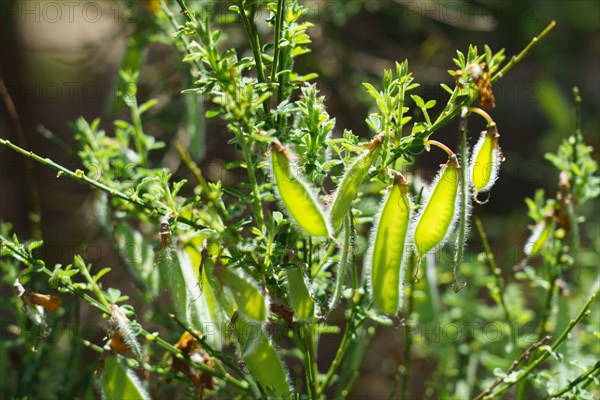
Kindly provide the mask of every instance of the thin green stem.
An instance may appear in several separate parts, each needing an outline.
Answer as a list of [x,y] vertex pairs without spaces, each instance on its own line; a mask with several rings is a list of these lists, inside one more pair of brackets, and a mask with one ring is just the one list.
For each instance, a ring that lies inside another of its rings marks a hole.
[[441,149],[445,152],[446,152],[449,157],[454,157],[455,155],[449,147],[438,141],[434,140],[427,140],[425,143],[429,145],[433,145]]
[[[266,83],[264,67],[262,59],[261,47],[256,25],[253,19],[254,15],[254,12],[250,13],[252,18],[249,18],[244,7],[244,0],[237,0],[243,26],[247,34],[252,49],[257,71],[257,78],[260,83]],[[269,99],[265,99],[263,102],[263,107],[265,115],[269,115],[270,110]],[[252,7],[256,7],[256,5],[252,5]]]
[[363,322],[356,323],[356,319],[359,307],[362,302],[363,296],[361,295],[355,290],[355,295],[353,299],[354,304],[349,316],[347,318],[343,336],[333,361],[330,366],[321,385],[321,394],[330,385],[333,378],[342,361],[347,350],[352,341],[352,337],[354,333]]
[[300,330],[300,334],[302,338],[305,358],[305,366],[307,382],[309,393],[311,399],[318,399],[322,397],[318,381],[318,371],[315,347],[315,338],[314,325],[312,322],[302,323]]
[[515,380],[508,382],[498,390],[491,393],[490,396],[495,397],[503,393],[515,384],[520,382],[527,377],[532,371],[549,357],[552,352],[556,351],[568,336],[573,329],[581,320],[585,316],[589,315],[591,306],[600,291],[598,291],[589,298],[580,310],[576,318],[571,320],[568,325],[563,331],[557,340],[549,347],[544,349],[542,354],[525,369],[521,372]]
[[78,256],[76,256],[75,264],[79,264],[79,270],[85,278],[100,302],[104,307],[110,310],[111,306],[109,302],[106,299],[102,291],[95,280],[92,277],[89,272],[88,267],[83,259]]
[[476,107],[469,107],[468,111],[479,115],[485,119],[487,123],[487,127],[491,127],[491,126],[495,125],[495,123],[489,114],[480,108]]
[[[250,140],[247,138],[240,132],[237,136],[246,162],[247,173],[250,185],[252,189],[252,209],[255,216],[258,227],[262,230],[265,225],[262,204],[260,197],[260,192],[257,181],[254,161],[252,155]],[[251,135],[251,130],[248,130],[248,134]],[[250,126],[248,129],[252,129]]]
[[[155,215],[164,215],[172,210],[163,205],[159,208],[142,201],[139,199],[133,198],[116,189],[111,188],[86,176],[84,172],[80,170],[72,171],[54,162],[48,158],[43,158],[32,152],[24,149],[14,144],[7,140],[0,139],[0,144],[4,145],[21,154],[31,158],[36,161],[42,164],[50,167],[58,171],[61,175],[65,175],[82,183],[87,184],[103,191],[114,197],[124,200],[149,211]],[[199,230],[207,228],[184,217],[178,216],[177,221],[184,224]]]
[[[274,42],[274,46],[273,61],[270,78],[271,83],[275,82],[278,78],[280,63],[279,59],[281,50],[280,47],[280,43],[282,36],[283,27],[283,23],[285,19],[285,0],[278,0],[276,19],[275,25]],[[277,96],[276,100],[278,105],[281,101],[281,93],[279,89],[277,89]],[[280,76],[279,79],[283,79]]]
[[583,382],[587,380],[591,380],[600,373],[600,361],[597,361],[594,365],[580,375],[562,388],[555,392],[547,396],[546,399],[555,398],[561,398],[561,396],[569,392],[574,388],[581,382]]
[[478,217],[475,217],[475,223],[482,241],[487,260],[495,280],[497,294],[506,320],[509,327],[514,349],[516,350],[517,339],[515,326],[513,326],[513,320],[506,303],[505,294],[505,284],[501,274],[501,270],[497,266],[493,252],[491,250],[486,232],[481,221]]
[[[413,339],[410,324],[410,319],[414,309],[414,284],[411,278],[413,274],[415,263],[414,255],[410,254],[409,258],[407,275],[409,284],[408,304],[405,322],[405,336],[406,340],[403,355],[403,365],[401,366],[402,380],[402,398],[409,399],[410,366],[411,368],[411,354]],[[392,393],[389,397],[392,398]]]
[[453,273],[454,279],[453,287],[455,292],[458,292],[466,283],[457,284],[458,279],[460,274],[464,247],[466,239],[468,214],[469,188],[467,178],[468,149],[467,148],[467,131],[466,114],[467,108],[462,111],[460,127],[460,187],[460,211],[456,253]]
[[501,384],[507,376],[517,369],[517,368],[522,362],[530,357],[533,352],[542,346],[552,338],[550,336],[546,336],[539,341],[530,346],[529,348],[516,359],[512,363],[506,372],[500,376],[486,389],[473,399],[476,400],[481,400],[492,392],[492,390]]
[[[349,212],[343,226],[343,233],[342,246],[340,249],[338,265],[336,273],[336,279],[334,291],[329,304],[329,312],[334,309],[337,305],[342,292],[344,282],[349,263],[351,247],[350,245],[351,239],[351,217]],[[353,282],[355,280],[353,276]]]
[[556,25],[556,21],[553,20],[538,36],[534,37],[526,47],[517,55],[512,57],[510,61],[498,72],[492,77],[491,81],[494,82],[502,77],[528,54],[531,49],[541,40],[551,32]]
[[179,141],[175,141],[175,149],[179,154],[183,162],[189,170],[199,186],[201,190],[201,195],[206,195],[205,199],[211,207],[220,217],[226,231],[231,234],[237,241],[242,239],[240,232],[234,229],[228,229],[231,222],[231,217],[228,212],[223,201],[220,196],[214,194],[203,175],[202,171],[196,162],[192,160],[191,156],[185,147],[179,142]]
[[132,101],[129,106],[131,110],[131,116],[133,124],[134,130],[134,139],[136,147],[137,152],[141,158],[141,163],[142,167],[147,168],[148,164],[147,157],[147,150],[144,144],[146,141],[142,126],[141,115],[137,101],[136,97],[132,96]]

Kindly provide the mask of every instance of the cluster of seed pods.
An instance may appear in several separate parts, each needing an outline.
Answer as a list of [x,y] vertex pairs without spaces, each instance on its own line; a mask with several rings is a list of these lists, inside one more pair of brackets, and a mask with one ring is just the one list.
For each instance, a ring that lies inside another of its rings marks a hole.
[[[365,260],[369,291],[376,306],[384,312],[395,313],[402,304],[403,268],[405,260],[414,253],[420,260],[428,253],[439,249],[452,234],[459,218],[467,219],[469,204],[462,204],[466,211],[461,214],[461,193],[465,195],[463,201],[468,202],[466,193],[472,193],[474,200],[482,204],[477,195],[490,191],[496,180],[502,157],[499,146],[499,136],[496,125],[483,110],[470,109],[488,120],[487,128],[482,132],[470,158],[467,149],[462,153],[464,160],[460,160],[448,147],[436,141],[428,140],[426,144],[438,146],[447,152],[448,160],[441,168],[433,182],[425,193],[417,213],[413,213],[408,182],[399,172],[391,170],[392,182],[382,200],[379,213],[375,219],[369,242],[370,246]],[[352,203],[375,160],[384,140],[384,134],[379,134],[366,146],[365,150],[347,169],[334,194],[330,208],[326,210],[320,204],[311,188],[293,166],[289,152],[278,142],[273,143],[271,155],[272,174],[281,200],[289,214],[300,228],[312,236],[331,237],[338,232],[350,210]],[[468,171],[469,183],[461,175]],[[461,181],[465,182],[465,189],[461,188]]]

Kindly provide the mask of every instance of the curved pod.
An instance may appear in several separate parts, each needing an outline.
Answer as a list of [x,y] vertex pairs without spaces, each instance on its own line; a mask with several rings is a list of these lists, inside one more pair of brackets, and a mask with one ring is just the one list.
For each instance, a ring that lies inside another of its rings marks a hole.
[[492,125],[486,130],[482,132],[473,152],[470,165],[470,175],[472,184],[475,189],[475,196],[480,192],[485,192],[489,191],[496,181],[498,176],[499,166],[502,158],[499,146],[499,135],[496,126]]
[[288,153],[282,145],[278,142],[274,142],[271,154],[272,162],[272,172],[280,198],[288,212],[299,226],[307,233],[312,236],[319,237],[330,236],[330,229],[322,208],[317,201],[312,191],[304,181],[297,170],[292,167]]
[[426,201],[419,214],[414,232],[414,244],[417,252],[421,257],[439,245],[443,243],[455,222],[460,201],[458,194],[461,170],[456,156],[452,155],[446,164],[442,166],[442,169],[434,181],[433,188],[429,197]]
[[352,203],[358,192],[360,186],[365,179],[371,166],[375,160],[384,138],[383,133],[374,137],[367,147],[366,151],[348,168],[339,185],[335,193],[330,212],[330,218],[334,230],[337,230],[341,225],[346,215],[351,208]]
[[400,173],[394,171],[394,181],[382,203],[383,207],[373,231],[375,236],[370,253],[370,274],[369,278],[371,294],[376,305],[382,310],[391,314],[396,313],[401,304],[402,268],[405,251],[406,238],[410,219],[411,209],[407,183]]
[[532,257],[538,254],[550,237],[555,227],[555,221],[552,216],[548,216],[537,224],[536,224],[530,237],[524,247],[524,252],[527,257]]

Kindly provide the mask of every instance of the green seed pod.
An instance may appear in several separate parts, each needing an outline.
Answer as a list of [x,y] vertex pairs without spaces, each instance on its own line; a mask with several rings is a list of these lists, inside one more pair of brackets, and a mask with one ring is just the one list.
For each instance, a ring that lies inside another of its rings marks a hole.
[[184,319],[189,322],[187,307],[188,295],[187,297],[186,283],[182,269],[182,266],[176,249],[171,241],[171,232],[168,223],[162,223],[160,231],[161,243],[155,255],[155,263],[159,270],[162,283],[173,300],[173,305],[175,313],[179,318]]
[[223,273],[223,279],[225,286],[230,289],[236,302],[240,315],[251,321],[265,322],[268,317],[268,301],[263,295],[256,284],[253,283],[251,278],[246,276],[239,269],[235,270],[231,268],[226,268]]
[[375,159],[383,141],[384,134],[382,133],[373,138],[361,156],[348,168],[337,189],[333,197],[333,201],[330,210],[330,217],[334,230],[337,230],[341,225],[346,215],[350,209],[352,203],[358,192],[360,186],[368,174],[368,172]]
[[470,166],[470,173],[472,185],[475,189],[474,197],[480,192],[485,192],[489,191],[497,179],[498,175],[499,167],[502,157],[499,145],[499,136],[496,125],[492,125],[486,130],[482,132],[480,138],[473,151]]
[[526,243],[524,247],[524,252],[527,257],[532,257],[539,253],[551,235],[554,230],[555,226],[555,221],[552,216],[548,216],[534,226],[532,234]]
[[452,155],[446,164],[442,165],[442,169],[432,184],[432,190],[429,195],[424,196],[426,200],[419,213],[416,219],[416,226],[414,230],[414,243],[416,251],[421,257],[437,246],[443,244],[456,220],[460,201],[458,192],[461,170],[456,156]]
[[133,399],[147,400],[151,398],[148,394],[134,372],[120,362],[120,357],[107,357],[104,361],[104,368],[102,372],[102,397],[108,400]]
[[285,370],[281,361],[271,343],[268,337],[263,330],[263,324],[259,323],[252,323],[247,321],[242,318],[238,318],[235,323],[235,331],[241,356],[248,370],[253,377],[267,393],[267,398],[285,398],[289,397],[290,389]]
[[310,235],[317,237],[331,236],[328,221],[324,214],[323,210],[309,186],[302,178],[296,167],[292,166],[288,153],[282,145],[278,142],[274,142],[271,153],[272,163],[272,173],[278,190],[279,196],[288,212],[302,229]]
[[401,288],[403,284],[403,264],[406,239],[411,213],[411,206],[408,187],[403,175],[393,170],[394,178],[393,183],[382,202],[381,212],[377,218],[370,239],[372,244],[367,257],[368,263],[370,289],[373,300],[380,309],[391,314],[396,313],[402,303]]
[[315,304],[310,294],[300,266],[286,270],[289,292],[290,302],[296,316],[300,320],[312,319],[314,316],[314,310]]

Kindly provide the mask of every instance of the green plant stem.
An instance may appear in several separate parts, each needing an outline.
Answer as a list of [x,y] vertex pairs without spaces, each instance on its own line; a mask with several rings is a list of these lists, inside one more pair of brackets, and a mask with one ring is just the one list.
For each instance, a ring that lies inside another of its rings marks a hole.
[[[252,155],[250,140],[240,133],[241,134],[237,134],[246,162],[246,167],[250,185],[252,188],[252,207],[258,227],[262,230],[265,226],[264,217],[260,196],[260,192],[256,177],[255,164]],[[248,130],[248,134],[251,135],[251,130]]]
[[[336,278],[334,292],[329,303],[329,312],[334,309],[337,305],[342,292],[346,273],[349,263],[351,248],[350,241],[351,243],[351,217],[349,213],[343,225],[343,233],[342,246],[339,255],[338,267],[336,273]],[[355,280],[353,275],[353,277],[353,283]]]
[[530,346],[529,348],[516,359],[512,363],[508,370],[503,375],[498,377],[489,387],[473,399],[476,400],[481,400],[492,392],[492,390],[502,383],[507,376],[517,369],[517,368],[524,360],[528,359],[534,351],[543,345],[551,339],[551,336],[546,336],[539,341]]
[[[274,44],[273,62],[271,72],[270,78],[271,84],[277,80],[279,85],[277,86],[282,86],[282,78],[280,75],[278,76],[280,64],[281,64],[279,59],[281,51],[279,43],[281,41],[283,28],[283,23],[285,19],[285,0],[278,0],[276,19],[275,25]],[[282,93],[282,88],[278,87],[277,90],[277,96],[276,101],[278,105],[281,101]]]
[[468,110],[469,112],[474,113],[479,115],[485,119],[487,123],[487,127],[491,127],[491,126],[495,125],[495,123],[489,114],[480,108],[476,107],[470,107]]
[[[167,17],[176,33],[178,31],[179,25],[175,17],[164,0],[160,0],[161,8]],[[189,39],[184,35],[182,35],[181,38],[184,48],[185,52],[189,53],[193,53]],[[201,71],[205,70],[204,66],[198,59],[194,59],[194,63],[198,69]]]
[[[88,267],[82,258],[80,263],[75,262],[76,264],[80,264],[79,270],[85,278],[90,286],[91,286],[92,290],[96,295],[99,301],[105,308],[110,310],[111,306],[104,296],[104,294],[100,288],[97,283],[92,277],[89,272]],[[76,259],[80,257],[76,256]]]
[[538,366],[549,357],[552,352],[556,351],[576,325],[580,322],[583,317],[589,315],[589,309],[599,293],[599,290],[589,298],[580,310],[576,318],[571,320],[568,325],[555,342],[549,347],[543,349],[543,353],[539,357],[523,370],[515,380],[510,382],[506,382],[506,385],[495,391],[489,394],[492,398],[501,394],[517,383],[521,382],[525,378]]
[[134,139],[136,147],[137,152],[141,158],[141,163],[142,167],[147,168],[148,164],[147,157],[147,150],[144,145],[145,137],[142,126],[141,115],[137,101],[136,97],[132,95],[132,104],[128,106],[131,108],[131,116],[133,124],[134,130]]
[[[197,163],[192,160],[191,156],[185,147],[179,142],[179,141],[175,141],[175,146],[176,150],[179,154],[183,162],[190,171],[197,183],[200,187],[202,192],[207,196],[206,200],[213,206],[212,209],[219,215],[226,230],[231,220],[224,203],[220,197],[212,195],[212,191],[203,175],[201,170]],[[236,230],[228,230],[236,239],[241,240],[242,238],[240,232]]]
[[[408,297],[408,304],[405,323],[405,336],[406,340],[403,355],[403,364],[401,368],[402,378],[402,399],[409,399],[410,368],[411,366],[411,354],[413,338],[411,332],[410,319],[414,309],[414,285],[412,278],[415,262],[414,257],[411,253],[409,257],[408,273],[410,289]],[[393,392],[390,396],[390,400],[393,396]]]
[[556,25],[556,21],[553,20],[538,36],[534,37],[526,47],[517,55],[512,57],[510,61],[498,72],[491,78],[491,81],[494,82],[502,77],[519,62],[524,58],[535,45],[552,31]]
[[304,350],[306,375],[310,398],[313,399],[318,399],[322,397],[318,381],[318,372],[315,348],[315,339],[314,324],[311,322],[301,324],[300,333],[302,338]]
[[[237,0],[238,5],[243,26],[247,34],[252,49],[257,71],[257,78],[260,83],[265,83],[266,81],[259,37],[253,17],[254,17],[254,12],[250,13],[252,18],[248,18],[243,0]],[[263,101],[263,108],[266,116],[268,116],[270,112],[269,100],[268,98]],[[256,5],[252,5],[252,7],[256,7]]]
[[446,152],[449,157],[451,157],[455,156],[451,149],[442,143],[438,141],[434,140],[427,140],[425,143],[428,145],[433,145],[441,149],[445,152]]
[[491,250],[486,232],[481,221],[478,217],[475,217],[475,223],[482,241],[487,260],[492,273],[495,279],[497,294],[506,320],[509,326],[511,336],[511,340],[513,343],[515,351],[517,342],[516,331],[515,327],[513,325],[513,320],[506,303],[505,294],[505,284],[501,274],[501,270],[497,266],[493,252]]
[[555,392],[547,396],[546,399],[557,398],[561,398],[561,396],[569,392],[574,388],[581,382],[583,382],[587,380],[591,381],[596,376],[600,373],[600,361],[597,361],[594,365],[562,388]]
[[469,182],[467,181],[468,161],[467,136],[466,109],[463,109],[461,119],[465,119],[460,124],[460,169],[460,199],[459,222],[456,253],[453,273],[454,279],[453,288],[456,293],[461,289],[463,284],[457,284],[458,279],[460,274],[464,248],[466,240],[468,213],[468,202]]
[[[151,212],[153,215],[164,215],[172,211],[167,207],[162,205],[162,209],[146,203],[140,200],[131,197],[118,190],[109,187],[86,176],[84,172],[80,170],[74,172],[54,162],[48,158],[43,158],[32,152],[24,149],[14,144],[7,140],[0,139],[0,144],[4,145],[21,154],[31,158],[36,161],[42,164],[50,167],[71,178],[94,187],[103,191],[114,197],[116,197],[136,205]],[[206,227],[198,224],[184,217],[177,216],[177,221],[198,230],[205,229]]]
[[[362,301],[362,295],[359,294],[353,298],[354,304],[349,317],[347,317],[346,324],[343,336],[333,361],[330,366],[321,385],[321,394],[330,384],[337,370],[341,363],[348,348],[352,341],[353,332],[363,323],[361,321],[356,325],[355,320],[358,312],[358,308]],[[355,295],[359,292],[355,291]]]

